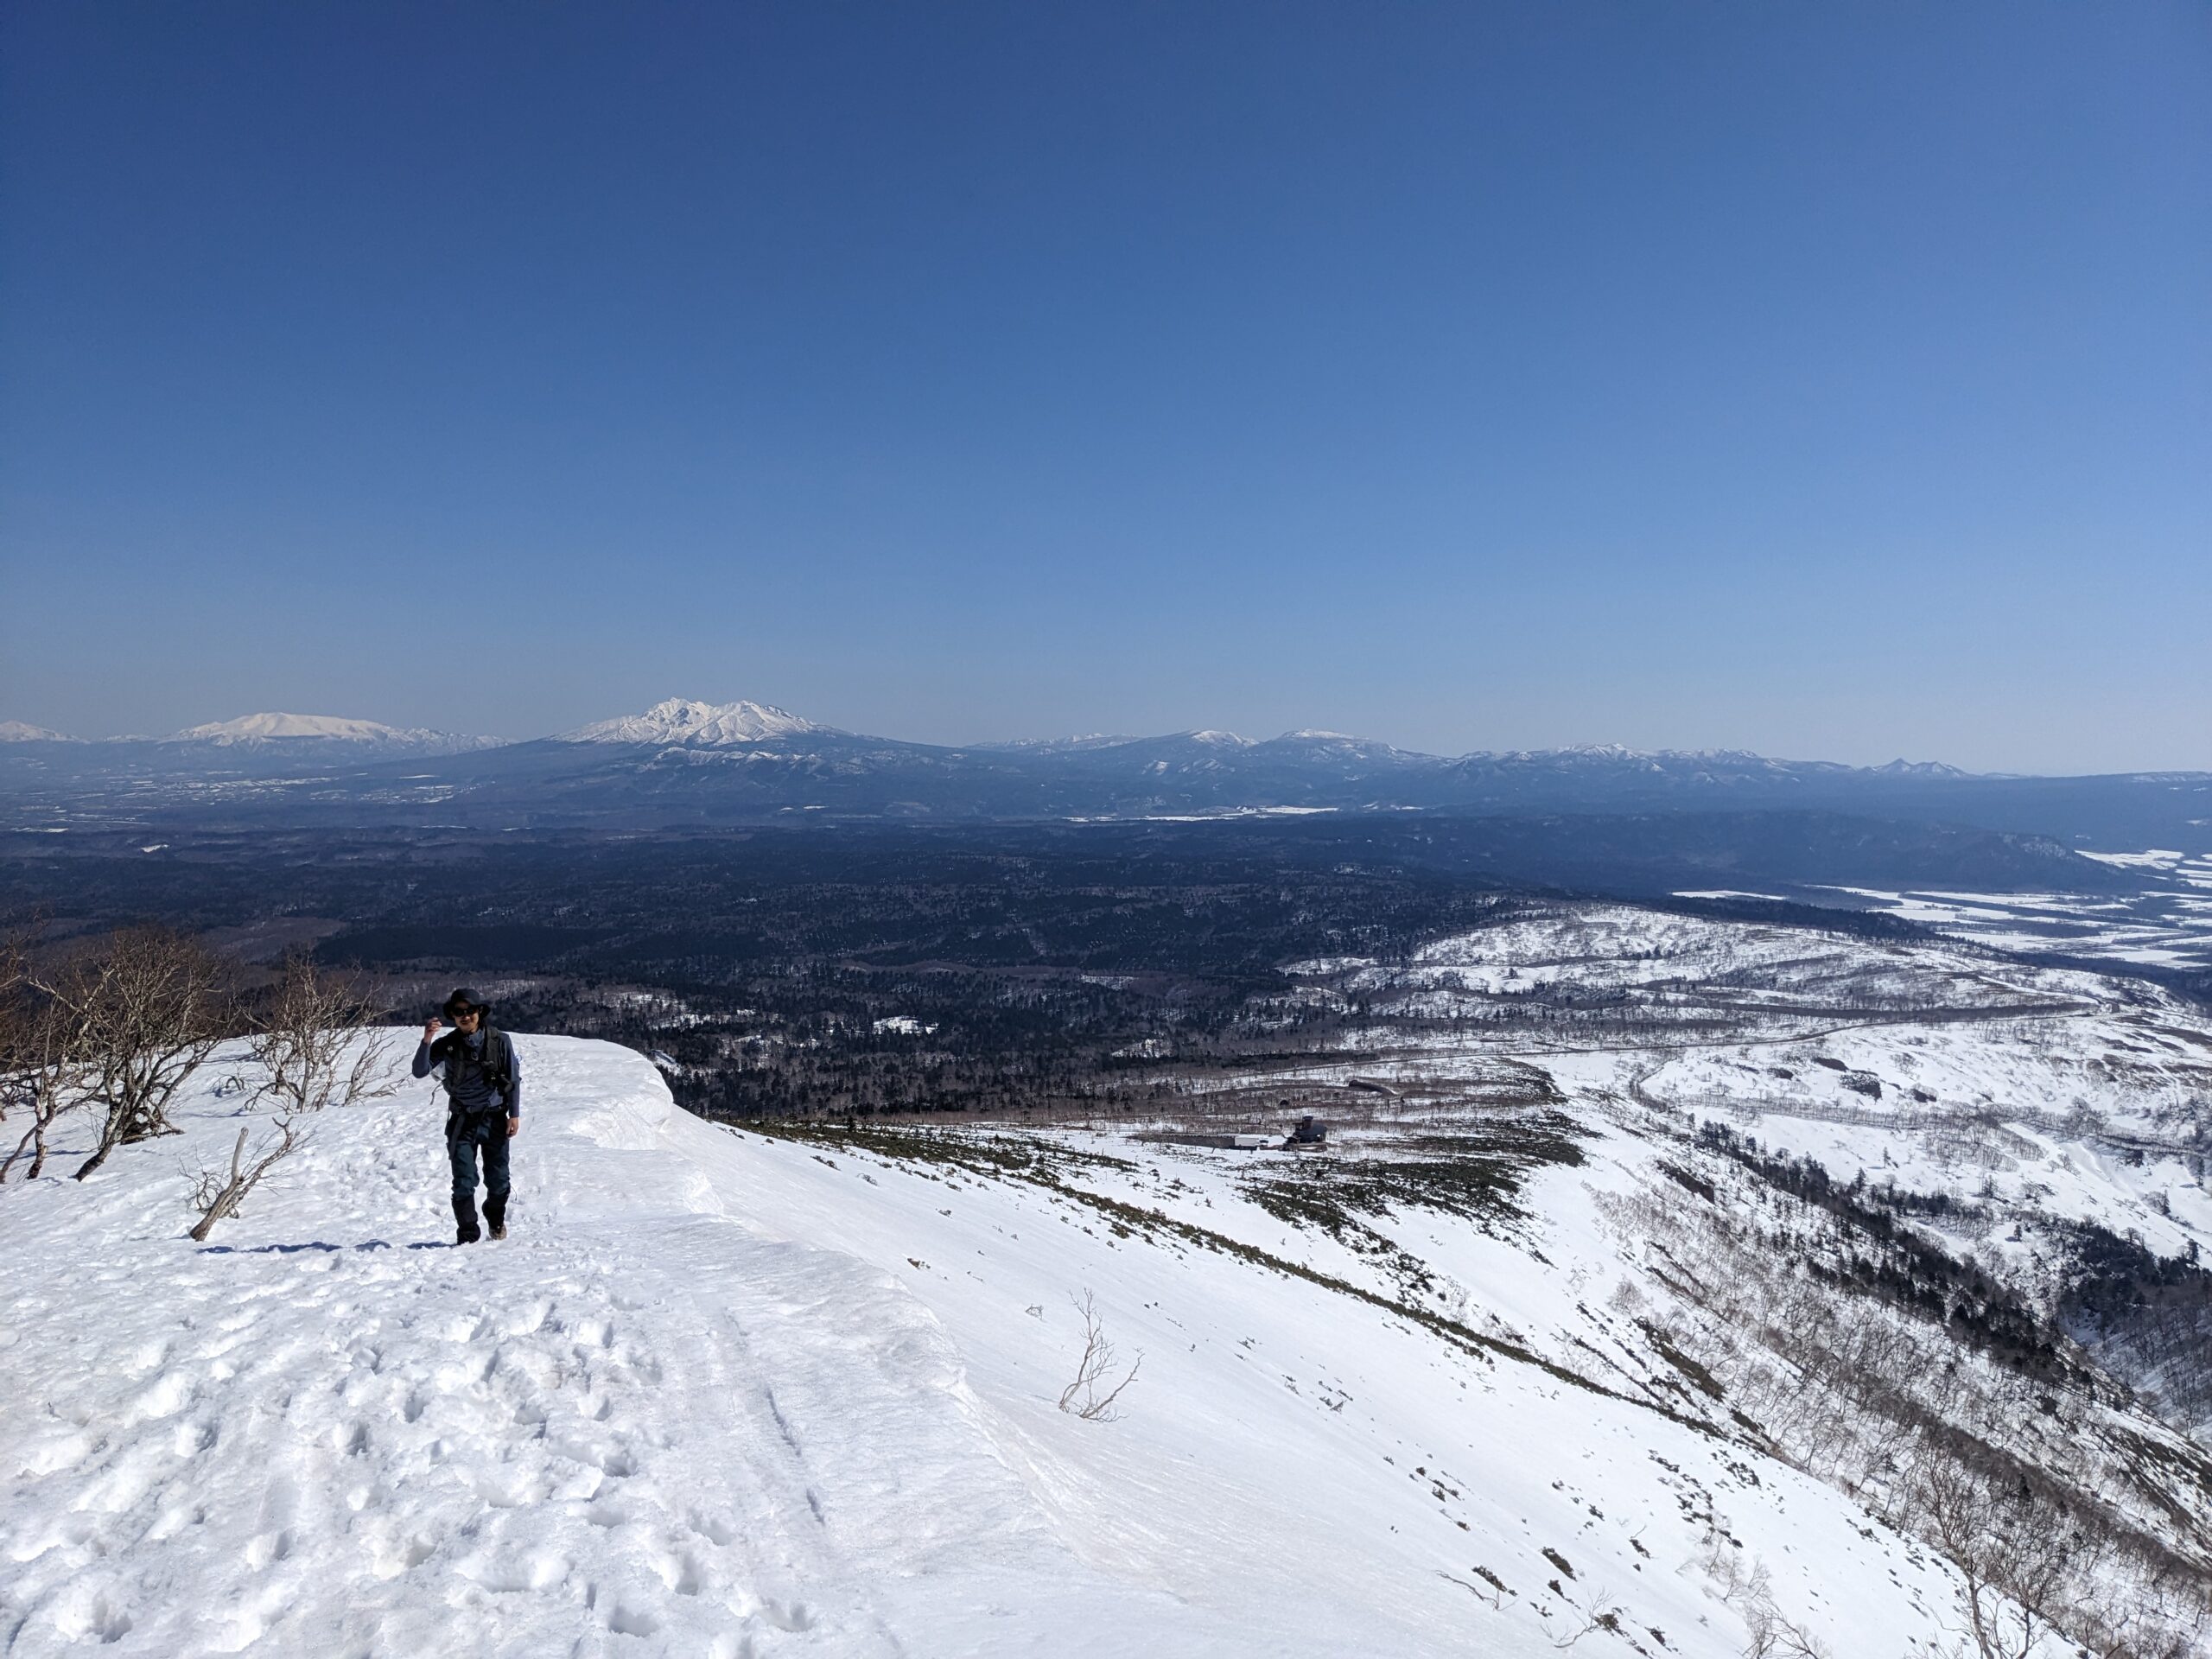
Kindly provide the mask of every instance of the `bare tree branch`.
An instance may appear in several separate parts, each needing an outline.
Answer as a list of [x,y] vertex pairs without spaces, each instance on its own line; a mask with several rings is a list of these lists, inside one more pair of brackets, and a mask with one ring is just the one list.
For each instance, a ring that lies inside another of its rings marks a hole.
[[1116,1350],[1105,1332],[1092,1293],[1087,1290],[1079,1300],[1072,1299],[1084,1320],[1085,1342],[1076,1375],[1059,1396],[1058,1408],[1090,1421],[1114,1421],[1120,1416],[1113,1402],[1135,1380],[1141,1364],[1141,1352],[1122,1379],[1102,1395],[1100,1387],[1116,1367]]
[[89,953],[79,956],[50,980],[33,979],[34,987],[64,1008],[71,1027],[69,1045],[87,1064],[89,1099],[105,1109],[94,1154],[74,1174],[80,1181],[99,1167],[118,1146],[175,1132],[166,1118],[170,1100],[226,1035],[231,1014],[226,993],[227,965],[196,941],[167,928],[144,926],[118,931]]

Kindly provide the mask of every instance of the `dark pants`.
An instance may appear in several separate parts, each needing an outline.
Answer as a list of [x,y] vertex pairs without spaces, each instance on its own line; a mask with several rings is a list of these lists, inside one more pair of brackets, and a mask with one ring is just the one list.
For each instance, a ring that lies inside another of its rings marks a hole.
[[491,1114],[449,1115],[447,1135],[453,1178],[453,1193],[455,1198],[471,1200],[478,1183],[478,1152],[482,1150],[483,1179],[487,1199],[503,1202],[509,1192],[509,1140],[505,1113],[496,1111]]

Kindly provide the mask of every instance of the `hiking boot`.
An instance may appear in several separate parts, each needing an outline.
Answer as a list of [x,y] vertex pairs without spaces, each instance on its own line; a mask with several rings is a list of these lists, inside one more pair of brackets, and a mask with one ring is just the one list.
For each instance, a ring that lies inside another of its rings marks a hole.
[[486,1198],[483,1206],[483,1216],[492,1240],[505,1240],[507,1236],[505,1217],[505,1200],[504,1196]]
[[455,1195],[453,1198],[453,1208],[457,1225],[456,1245],[465,1244],[479,1241],[480,1235],[473,1195]]

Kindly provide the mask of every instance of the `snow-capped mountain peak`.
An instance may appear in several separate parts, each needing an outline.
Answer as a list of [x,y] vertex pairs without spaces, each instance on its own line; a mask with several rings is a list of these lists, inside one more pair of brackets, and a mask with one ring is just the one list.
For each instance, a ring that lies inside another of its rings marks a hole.
[[73,742],[80,741],[48,728],[14,720],[0,721],[0,742]]
[[748,701],[717,704],[690,699],[669,697],[640,714],[594,722],[559,734],[556,741],[575,743],[715,746],[736,745],[797,735],[829,733],[834,730],[771,705]]
[[494,746],[499,740],[457,734],[425,728],[402,728],[372,721],[338,716],[310,715],[273,711],[257,713],[224,721],[200,724],[174,733],[166,742],[254,747],[274,742],[320,741],[365,750],[445,753]]
[[1285,733],[1265,746],[1271,754],[1294,756],[1307,763],[1334,766],[1376,764],[1394,766],[1406,763],[1427,764],[1437,758],[1399,750],[1387,742],[1324,728],[1303,728]]
[[342,717],[298,715],[281,712],[262,712],[225,721],[203,723],[173,733],[171,741],[232,743],[259,739],[327,738],[356,741],[381,740],[400,734],[398,729],[376,722]]

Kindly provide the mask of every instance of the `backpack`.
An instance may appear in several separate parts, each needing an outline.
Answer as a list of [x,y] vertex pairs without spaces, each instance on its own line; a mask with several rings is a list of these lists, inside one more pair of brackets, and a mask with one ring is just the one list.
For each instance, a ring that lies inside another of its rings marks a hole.
[[488,1085],[499,1092],[504,1100],[510,1092],[513,1073],[512,1042],[505,1033],[492,1027],[487,1018],[483,1022],[484,1041],[483,1058],[480,1067]]
[[482,1027],[482,1058],[472,1063],[458,1031],[454,1033],[454,1046],[444,1064],[443,1084],[454,1109],[460,1110],[454,1094],[461,1067],[473,1065],[487,1087],[498,1093],[505,1103],[511,1096],[513,1076],[512,1050],[510,1039],[486,1020]]

